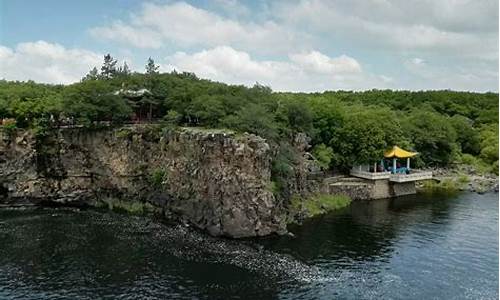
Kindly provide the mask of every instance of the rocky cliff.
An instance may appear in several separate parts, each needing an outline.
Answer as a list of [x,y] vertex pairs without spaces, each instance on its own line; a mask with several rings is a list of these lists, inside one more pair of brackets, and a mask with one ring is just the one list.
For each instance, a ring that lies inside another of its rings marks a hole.
[[235,237],[259,236],[285,231],[284,212],[282,206],[270,190],[271,182],[270,166],[271,160],[269,145],[261,138],[250,134],[237,135],[229,132],[186,129],[163,132],[158,128],[151,126],[131,126],[115,129],[97,130],[91,131],[79,129],[60,129],[42,137],[35,137],[31,131],[0,132],[0,203],[6,204],[19,203],[58,203],[68,205],[85,205],[94,206],[108,199],[148,203],[159,209],[167,216],[193,225],[213,235]]

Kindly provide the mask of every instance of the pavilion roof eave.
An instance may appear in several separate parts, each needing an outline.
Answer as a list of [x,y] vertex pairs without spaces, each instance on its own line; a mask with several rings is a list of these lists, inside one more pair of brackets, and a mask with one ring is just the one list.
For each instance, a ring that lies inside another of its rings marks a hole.
[[419,153],[417,152],[412,152],[404,150],[397,146],[393,146],[392,148],[386,151],[385,150],[384,157],[387,158],[395,158],[393,157],[400,158],[410,158],[415,156]]

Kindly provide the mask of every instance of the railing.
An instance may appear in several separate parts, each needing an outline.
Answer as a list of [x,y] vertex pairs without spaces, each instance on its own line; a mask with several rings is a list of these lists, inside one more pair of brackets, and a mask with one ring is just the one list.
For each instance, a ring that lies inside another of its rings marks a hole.
[[390,177],[390,181],[399,183],[404,182],[417,181],[421,180],[432,179],[432,172],[428,171],[429,172],[416,172],[412,171],[412,173],[408,174],[391,174]]
[[391,173],[389,172],[372,172],[355,170],[351,170],[350,173],[351,176],[367,179],[374,180],[385,179],[389,179],[391,175]]

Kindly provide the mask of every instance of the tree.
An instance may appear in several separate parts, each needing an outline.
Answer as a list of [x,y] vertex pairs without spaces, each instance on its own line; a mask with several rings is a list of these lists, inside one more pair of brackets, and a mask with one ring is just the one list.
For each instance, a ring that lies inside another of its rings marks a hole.
[[99,79],[99,75],[98,71],[96,67],[92,68],[87,75],[83,78],[82,77],[82,81],[89,80],[95,80]]
[[457,152],[458,145],[456,143],[457,135],[452,125],[449,117],[435,112],[418,109],[413,111],[404,119],[403,124],[404,132],[409,140],[411,140],[415,148],[420,154],[422,161],[429,165],[445,166],[451,162]]
[[320,144],[316,146],[315,146],[312,153],[318,164],[321,168],[321,169],[325,170],[329,169],[333,156],[334,156],[332,148],[327,146],[324,144]]
[[461,115],[454,115],[451,119],[450,117],[451,124],[457,134],[457,142],[461,149],[461,153],[466,153],[474,155],[478,155],[481,150],[480,145],[480,140],[478,131],[472,127],[473,121]]
[[154,61],[150,56],[145,67],[146,71],[146,87],[151,91],[152,95],[148,96],[146,100],[149,105],[149,112],[148,114],[150,122],[152,117],[153,111],[153,107],[154,105],[158,105],[158,101],[155,98],[155,94],[154,92],[156,88],[158,82],[159,66],[156,65]]
[[72,117],[82,124],[90,125],[94,121],[109,121],[118,123],[129,118],[132,112],[130,107],[125,100],[114,93],[114,88],[107,81],[101,80],[93,80],[91,81],[85,81],[81,83],[74,84],[66,87],[63,93],[63,102],[64,112],[68,117]]
[[149,56],[147,63],[145,67],[147,76],[148,75],[153,75],[158,74],[159,66],[155,64],[154,60],[150,57]]
[[[279,100],[277,112],[277,116],[278,120],[281,124],[280,129],[285,130],[284,134],[288,135],[295,132],[302,132],[312,136],[313,132],[313,115],[310,108],[307,104],[305,99],[294,99],[288,100]],[[285,131],[291,131],[290,133]]]
[[309,102],[313,116],[313,125],[315,132],[313,136],[313,144],[319,144],[323,143],[329,145],[337,130],[341,128],[345,120],[346,114],[343,104],[335,99],[327,99],[323,97],[314,97]]
[[393,145],[400,144],[403,140],[402,130],[394,112],[386,108],[364,107],[352,107],[351,112],[345,117],[344,124],[335,133],[329,145],[334,151],[333,164],[343,170],[347,170],[354,165],[367,164],[379,161],[383,156],[384,151]]
[[486,163],[494,165],[496,170],[498,168],[499,150],[499,135],[498,124],[492,124],[483,128],[482,128],[480,136],[481,141],[480,144],[481,147],[480,156]]
[[119,67],[116,72],[117,75],[126,76],[130,75],[131,73],[130,69],[127,63],[125,62],[124,61],[123,66]]
[[252,103],[245,106],[236,113],[225,118],[222,123],[229,128],[233,128],[238,130],[256,134],[268,139],[275,140],[278,136],[277,125],[274,119],[274,115],[262,106],[257,104]]
[[223,104],[217,96],[204,95],[200,95],[195,98],[187,110],[187,114],[196,119],[195,123],[200,124],[211,127],[217,127],[220,123],[220,122],[226,114],[225,113]]
[[116,67],[117,61],[110,54],[106,54],[104,57],[104,61],[102,66],[101,69],[101,77],[105,79],[110,79],[114,77],[116,75],[117,71]]

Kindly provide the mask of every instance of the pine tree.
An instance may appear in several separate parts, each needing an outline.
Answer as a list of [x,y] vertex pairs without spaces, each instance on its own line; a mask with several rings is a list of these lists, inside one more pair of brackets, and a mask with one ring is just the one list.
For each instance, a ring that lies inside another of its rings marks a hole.
[[99,78],[99,74],[97,69],[95,66],[94,68],[90,70],[88,74],[84,75],[86,76],[82,78],[82,81],[93,80],[97,80]]
[[[156,83],[158,79],[156,75],[158,75],[159,66],[156,65],[154,61],[150,56],[145,67],[146,68],[147,82],[147,86],[152,93],[153,93]],[[158,102],[155,100],[153,95],[152,95],[145,97],[143,100],[144,103],[149,105],[149,110],[148,117],[149,121],[151,121],[153,113],[153,105],[157,106]]]
[[130,68],[129,68],[127,63],[125,62],[124,61],[123,66],[119,67],[117,71],[118,74],[126,76],[131,74]]
[[114,77],[116,75],[117,71],[116,67],[117,61],[109,54],[108,54],[104,56],[104,60],[103,64],[101,68],[101,77],[105,79],[110,79]]
[[151,57],[149,57],[146,66],[146,74],[151,75],[158,74],[159,66],[156,65],[154,61]]

